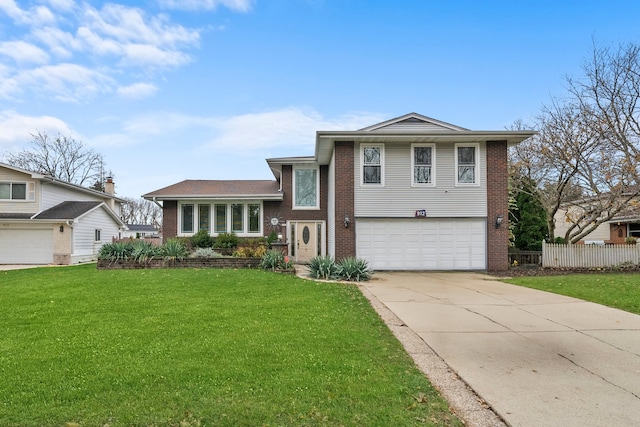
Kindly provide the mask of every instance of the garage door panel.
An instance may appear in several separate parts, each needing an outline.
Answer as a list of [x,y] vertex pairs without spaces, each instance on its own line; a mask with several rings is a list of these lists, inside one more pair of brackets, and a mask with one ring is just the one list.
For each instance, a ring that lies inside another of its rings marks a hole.
[[429,220],[411,219],[397,219],[377,220],[357,219],[356,224],[356,234],[357,256],[366,259],[373,269],[384,270],[481,270],[486,268],[486,228],[484,219],[433,219]]
[[48,264],[53,262],[53,234],[51,229],[6,229],[0,231],[0,264]]

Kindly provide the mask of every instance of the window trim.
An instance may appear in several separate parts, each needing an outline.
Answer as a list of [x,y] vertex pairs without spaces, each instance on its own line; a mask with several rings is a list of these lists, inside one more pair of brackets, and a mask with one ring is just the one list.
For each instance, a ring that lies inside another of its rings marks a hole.
[[[378,143],[361,143],[360,146],[360,185],[363,187],[384,187],[385,183],[385,145]],[[365,163],[364,160],[364,154],[365,148],[380,148],[380,183],[365,183],[364,180],[365,173],[364,172]]]
[[[432,143],[411,143],[411,185],[414,187],[436,187],[436,145]],[[415,182],[415,147],[426,147],[431,148],[431,182],[425,183]]]
[[[292,169],[292,210],[320,210],[320,169],[317,165],[315,166],[299,165],[295,165]],[[316,204],[313,206],[300,206],[296,204],[296,170],[315,170],[316,174],[315,184],[316,198]]]
[[[456,143],[454,146],[455,170],[454,172],[455,178],[455,185],[463,187],[473,187],[480,186],[479,174],[480,162],[480,143]],[[475,149],[474,164],[474,182],[470,183],[462,182],[459,181],[459,171],[458,148],[462,148],[465,147],[472,147]]]
[[[0,202],[35,202],[35,182],[31,181],[6,181],[0,181],[0,184],[9,184],[9,198],[5,199],[0,199]],[[19,199],[13,198],[13,185],[16,184],[21,185],[25,185],[25,199]]]
[[[215,237],[222,233],[230,233],[232,232],[240,237],[258,237],[263,235],[264,231],[264,205],[263,200],[212,200],[206,202],[195,200],[185,200],[178,203],[178,212],[177,219],[178,223],[177,236],[184,237],[188,237],[194,235],[199,229],[199,207],[205,205],[209,206],[209,224],[210,228],[208,231],[210,235]],[[192,206],[193,231],[187,233],[183,229],[183,207],[188,205]],[[241,218],[243,231],[232,231],[233,225],[232,205],[242,205],[242,214]],[[259,205],[258,227],[258,231],[250,231],[250,218],[249,205]],[[225,231],[219,231],[216,229],[218,217],[217,210],[217,206],[224,206],[225,218]]]

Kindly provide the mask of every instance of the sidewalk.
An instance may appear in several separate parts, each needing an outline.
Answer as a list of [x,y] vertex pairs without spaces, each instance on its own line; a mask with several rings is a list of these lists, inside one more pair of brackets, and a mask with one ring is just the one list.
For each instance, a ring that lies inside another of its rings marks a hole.
[[[491,407],[509,426],[567,426],[638,425],[640,410],[640,316],[571,298],[502,283],[482,274],[468,273],[376,273],[372,281],[362,284],[361,288],[381,314],[388,309],[394,314],[385,319],[416,361],[469,426],[501,425],[499,418],[487,414],[487,407]],[[471,387],[479,398],[465,394],[464,383]],[[455,373],[464,381],[455,384]]]

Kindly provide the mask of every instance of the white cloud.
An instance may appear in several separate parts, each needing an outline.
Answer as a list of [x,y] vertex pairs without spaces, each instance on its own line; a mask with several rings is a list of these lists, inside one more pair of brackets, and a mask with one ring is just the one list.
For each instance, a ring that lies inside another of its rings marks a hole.
[[30,63],[35,64],[44,64],[48,62],[49,56],[46,52],[35,45],[24,41],[10,41],[6,42],[0,42],[0,54],[10,57],[18,64],[26,64]]
[[193,10],[213,10],[220,6],[226,7],[232,10],[243,12],[247,12],[251,10],[253,2],[253,0],[159,0],[159,4],[168,9]]
[[[106,93],[111,92],[114,82],[112,78],[98,70],[94,70],[77,64],[64,63],[56,65],[49,65],[25,71],[18,74],[14,79],[18,82],[20,87],[26,86],[37,93],[43,92],[53,95],[56,99],[68,102],[76,102],[86,100],[99,93]],[[0,94],[3,93],[0,86]]]
[[32,140],[31,134],[40,131],[53,134],[71,135],[72,131],[65,122],[55,117],[49,116],[30,116],[22,115],[10,110],[5,111],[0,111],[0,128],[3,132],[0,132],[0,145],[1,151],[9,151],[23,145],[23,144]]
[[118,88],[117,91],[118,95],[124,98],[137,99],[148,97],[156,93],[158,89],[155,85],[150,84],[146,83],[138,83],[127,86]]

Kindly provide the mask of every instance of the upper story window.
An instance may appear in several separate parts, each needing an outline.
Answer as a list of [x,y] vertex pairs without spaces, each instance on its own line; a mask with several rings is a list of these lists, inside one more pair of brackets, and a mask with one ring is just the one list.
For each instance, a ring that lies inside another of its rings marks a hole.
[[456,172],[456,185],[478,185],[478,160],[479,144],[456,144],[455,150]]
[[362,185],[375,184],[383,184],[384,180],[383,176],[384,172],[383,168],[384,162],[384,150],[382,145],[368,145],[363,144],[361,147],[362,179]]
[[412,166],[413,176],[412,185],[418,185],[435,186],[435,146],[432,144],[412,144]]
[[295,167],[293,171],[293,198],[294,200],[293,209],[319,209],[319,177],[318,168],[314,167],[309,168],[303,167]]
[[35,183],[31,182],[0,182],[0,200],[14,200],[31,201],[35,200]]

